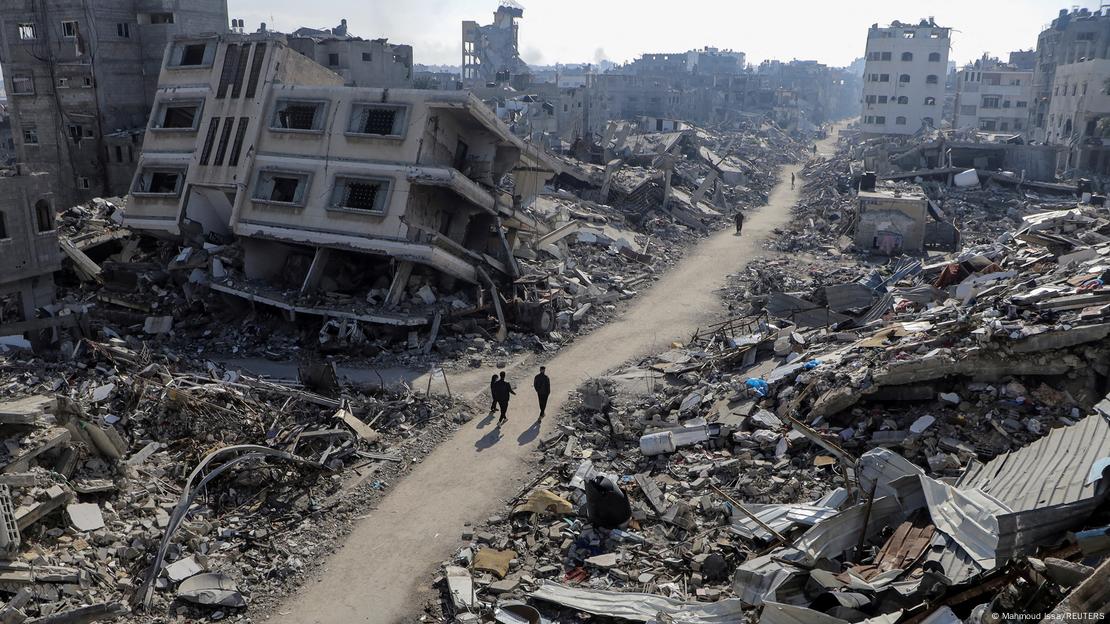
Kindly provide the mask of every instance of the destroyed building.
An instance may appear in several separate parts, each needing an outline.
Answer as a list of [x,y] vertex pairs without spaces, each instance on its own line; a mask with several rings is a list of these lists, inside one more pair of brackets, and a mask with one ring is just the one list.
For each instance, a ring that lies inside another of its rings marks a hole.
[[413,50],[411,46],[389,43],[387,39],[368,40],[349,34],[347,20],[343,19],[339,27],[331,29],[299,28],[286,38],[288,46],[342,76],[348,86],[395,88],[411,88],[413,84]]
[[920,192],[885,191],[860,191],[858,218],[855,240],[857,248],[887,255],[900,255],[904,253],[919,253],[924,250],[925,224],[928,212],[928,199]]
[[462,82],[468,87],[488,85],[492,83],[512,84],[517,87],[530,83],[530,70],[519,54],[519,27],[515,20],[523,18],[523,7],[513,0],[502,0],[494,14],[493,24],[481,26],[476,21],[466,20],[462,22]]
[[[1103,206],[1081,202],[1058,186],[983,190],[946,181],[944,211],[957,212],[978,193],[984,204],[972,221],[980,242],[950,254],[875,263],[838,243],[848,212],[874,194],[843,183],[860,164],[841,154],[832,161],[813,160],[803,168],[803,194],[787,233],[772,234],[777,254],[743,267],[726,297],[738,314],[704,326],[688,338],[582,384],[559,422],[539,440],[536,474],[488,521],[461,527],[461,543],[436,576],[444,619],[473,622],[528,620],[794,624],[985,623],[1014,620],[1095,618],[1108,612],[1108,501],[1110,296],[1105,287],[1110,221]],[[928,203],[905,192],[919,239]],[[888,140],[870,136],[851,146],[857,148]]]
[[[222,243],[239,242],[241,258],[234,266],[213,265],[212,289],[296,313],[339,317],[395,326],[425,325],[443,308],[432,292],[458,292],[446,312],[480,306],[481,290],[514,273],[512,248],[518,228],[536,229],[535,222],[515,208],[536,193],[552,174],[537,151],[513,136],[479,100],[467,92],[344,87],[342,78],[290,49],[281,36],[256,34],[174,42],[174,51],[201,45],[214,62],[209,68],[184,70],[174,64],[174,52],[168,54],[157,97],[156,120],[186,108],[194,124],[170,131],[152,124],[130,197],[126,223],[133,228]],[[318,290],[356,292],[358,297],[345,303],[309,302]],[[515,195],[497,188],[502,177],[515,169]],[[416,308],[397,309],[403,297],[420,303]],[[249,72],[235,72],[236,64],[251,68]]]
[[957,71],[953,127],[957,129],[973,128],[979,130],[1026,138],[1030,103],[1033,99],[1033,72],[1002,63],[996,58],[989,58],[985,53],[982,58]]
[[1056,168],[1067,177],[1077,170],[1089,175],[1110,176],[1110,146],[1104,145],[1105,138],[1110,135],[1110,58],[1105,56],[1056,66],[1051,100],[1048,110],[1048,122],[1045,129],[1045,143],[1062,147]]
[[[0,50],[11,110],[18,159],[33,170],[52,174],[59,201],[74,204],[94,197],[126,194],[142,147],[141,141],[152,108],[164,47],[175,35],[226,32],[228,28],[227,0],[170,0],[154,3],[136,3],[130,0],[9,0],[0,5]],[[209,59],[189,57],[184,62],[202,65]]]
[[867,35],[866,58],[861,116],[861,130],[866,133],[907,135],[916,133],[923,127],[939,127],[945,98],[945,86],[950,40],[950,29],[939,26],[930,19],[915,24],[906,24],[896,21],[885,27],[872,24]]
[[[1035,99],[1029,110],[1033,141],[1043,142],[1048,140],[1053,120],[1050,116],[1050,109],[1053,98],[1058,94],[1056,76],[1057,68],[1090,60],[1110,58],[1110,12],[1102,10],[1092,11],[1086,8],[1060,9],[1058,16],[1038,35],[1033,83]],[[1057,112],[1056,124],[1063,125],[1062,113],[1072,117],[1073,110]]]
[[0,341],[5,335],[20,343],[23,334],[34,329],[38,309],[52,303],[55,297],[53,273],[61,267],[61,251],[59,247],[54,215],[56,198],[47,175],[42,173],[24,173],[21,168],[0,173],[0,256],[3,260],[3,268],[0,272]]

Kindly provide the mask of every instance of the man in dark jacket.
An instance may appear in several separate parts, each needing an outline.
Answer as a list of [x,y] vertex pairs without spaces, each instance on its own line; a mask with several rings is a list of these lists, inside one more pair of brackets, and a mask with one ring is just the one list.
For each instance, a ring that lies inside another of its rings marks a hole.
[[510,395],[516,395],[510,384],[505,380],[505,372],[501,371],[499,379],[494,386],[494,398],[500,409],[500,417],[496,425],[499,427],[507,421],[507,411]]
[[489,413],[492,417],[495,411],[497,406],[497,402],[496,398],[497,392],[496,390],[499,378],[498,374],[493,374],[491,380],[490,384],[491,400],[491,404],[489,409]]
[[735,215],[735,221],[736,235],[740,235],[743,227],[745,218],[743,212],[738,210]]
[[533,386],[537,394],[540,410],[539,418],[543,419],[550,392],[550,379],[545,373],[545,367],[541,366],[538,373],[534,378]]

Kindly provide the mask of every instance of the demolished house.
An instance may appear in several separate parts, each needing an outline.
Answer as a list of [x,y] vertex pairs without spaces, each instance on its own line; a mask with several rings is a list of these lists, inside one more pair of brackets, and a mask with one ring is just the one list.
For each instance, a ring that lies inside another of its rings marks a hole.
[[[542,154],[514,137],[479,100],[464,92],[345,87],[338,76],[286,47],[281,37],[269,35],[232,35],[213,39],[179,41],[168,51],[148,148],[137,173],[128,206],[127,224],[134,229],[180,235],[199,247],[203,243],[231,246],[207,261],[184,255],[180,261],[207,267],[212,290],[280,308],[287,313],[347,318],[374,324],[408,327],[431,324],[438,310],[456,311],[485,306],[480,292],[516,275],[512,251],[519,230],[536,232],[538,224],[517,207],[552,175]],[[179,67],[178,56],[196,50],[211,62],[199,69]],[[515,196],[498,187],[503,177],[515,170]],[[332,300],[320,294],[335,291],[348,293]],[[434,293],[450,294],[446,302]]]
[[936,211],[931,210],[930,201],[920,189],[913,191],[903,191],[897,188],[880,188],[871,191],[861,190],[858,195],[858,207],[855,226],[855,245],[858,250],[890,256],[906,254],[919,255],[930,249],[953,251],[959,248],[959,232],[954,226],[940,218]]
[[[438,575],[442,617],[465,621],[513,621],[502,613],[567,622],[597,617],[640,622],[981,622],[1109,611],[1106,468],[1110,463],[1110,304],[1104,283],[1110,275],[1110,215],[1099,205],[1058,203],[1030,192],[1009,233],[983,238],[972,221],[972,244],[957,252],[877,263],[841,250],[835,234],[809,225],[843,207],[848,221],[856,199],[846,183],[848,159],[812,164],[792,228],[816,233],[805,257],[770,257],[737,273],[726,297],[737,316],[700,329],[686,341],[582,386],[566,417],[540,444],[536,479],[523,487],[504,512],[463,531],[463,545]],[[775,235],[769,245],[792,249],[793,229]]]

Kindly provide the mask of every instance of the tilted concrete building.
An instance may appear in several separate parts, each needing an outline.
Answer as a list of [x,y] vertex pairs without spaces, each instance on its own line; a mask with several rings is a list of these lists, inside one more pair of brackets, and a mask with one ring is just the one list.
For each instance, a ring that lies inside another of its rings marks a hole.
[[938,127],[942,119],[950,39],[950,29],[938,26],[930,18],[915,25],[895,22],[886,27],[871,25],[867,35],[866,58],[860,128],[864,133],[883,134],[914,134],[924,126]]
[[[516,272],[511,252],[518,228],[537,229],[538,225],[514,209],[554,174],[540,154],[512,134],[481,101],[467,92],[345,87],[343,78],[288,48],[282,36],[257,34],[175,41],[167,53],[145,152],[134,180],[127,213],[128,227],[218,242],[238,241],[243,251],[243,271],[211,285],[214,289],[297,312],[403,326],[430,323],[432,310],[401,314],[394,310],[412,280],[449,289],[470,284],[493,287]],[[342,309],[305,305],[300,299],[351,265],[358,268],[356,280],[381,295]],[[175,62],[182,50],[201,45],[214,62],[206,68],[181,67]],[[186,128],[167,128],[156,123],[185,107],[194,124]],[[497,184],[510,171],[514,172],[516,195],[501,190]],[[233,71],[244,60],[249,72]]]
[[[4,0],[0,5],[0,53],[12,114],[14,140],[19,160],[35,171],[52,173],[60,201],[74,203],[98,196],[126,194],[141,147],[141,140],[153,102],[163,50],[172,37],[182,33],[215,33],[228,31],[227,0]],[[187,58],[184,62],[209,63],[209,58]]]

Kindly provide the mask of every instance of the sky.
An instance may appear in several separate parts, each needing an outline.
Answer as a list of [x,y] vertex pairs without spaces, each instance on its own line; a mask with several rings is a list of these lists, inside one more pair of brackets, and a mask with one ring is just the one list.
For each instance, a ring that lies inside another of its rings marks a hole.
[[[794,0],[788,3],[742,0],[518,0],[525,7],[520,26],[520,54],[529,64],[580,63],[607,59],[618,63],[628,61],[645,52],[676,52],[709,46],[746,52],[748,62],[757,64],[764,59],[815,60],[834,66],[845,66],[863,54],[867,29],[872,23],[913,22],[930,16],[954,30],[950,59],[961,65],[987,52],[1004,59],[1010,50],[1035,48],[1038,33],[1064,8],[1076,1],[1028,0]],[[251,32],[262,22],[286,33],[302,26],[330,27],[347,17],[351,33],[368,39],[386,37],[392,42],[413,45],[416,64],[460,64],[461,20],[490,24],[497,0],[228,0],[230,17],[244,19]],[[1079,2],[1079,6],[1097,9],[1097,2]]]

